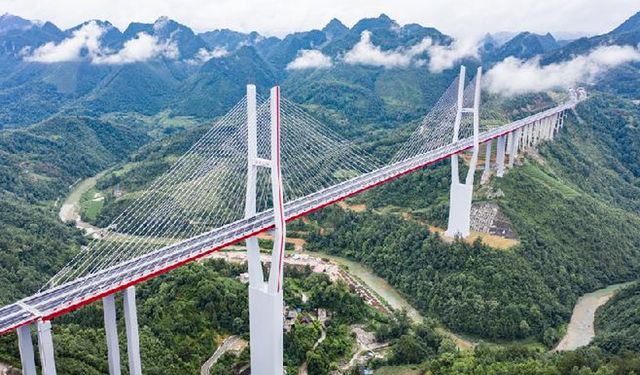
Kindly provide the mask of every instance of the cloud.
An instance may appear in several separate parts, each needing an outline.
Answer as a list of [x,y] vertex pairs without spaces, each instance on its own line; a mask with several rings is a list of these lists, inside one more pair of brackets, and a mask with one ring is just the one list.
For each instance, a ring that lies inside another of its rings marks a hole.
[[28,48],[22,51],[24,60],[33,62],[50,63],[73,61],[79,61],[85,58],[91,59],[101,54],[100,39],[104,33],[106,31],[93,20],[72,33],[72,36],[64,40],[59,43],[49,42],[30,52]]
[[71,36],[58,43],[49,42],[33,50],[26,48],[21,52],[24,61],[44,63],[72,62],[85,60],[95,64],[120,64],[140,62],[162,56],[173,59],[179,58],[179,51],[175,43],[171,41],[161,42],[154,36],[141,32],[133,39],[127,40],[119,51],[115,52],[101,46],[101,38],[107,30],[95,22],[91,21],[74,31]]
[[96,64],[123,64],[139,62],[143,62],[154,58],[163,56],[172,59],[177,59],[179,56],[179,51],[176,44],[170,41],[161,42],[155,37],[141,31],[136,37],[125,42],[122,49],[115,53],[96,56],[92,57],[92,62]]
[[406,51],[397,50],[393,51],[383,51],[379,46],[375,46],[371,41],[371,32],[366,30],[362,32],[360,41],[349,51],[344,55],[343,60],[348,64],[357,65],[355,64],[377,66],[388,68],[399,67],[405,67],[410,64],[413,56]]
[[210,51],[204,48],[199,49],[193,59],[186,60],[187,63],[196,65],[204,63],[214,58],[220,58],[229,55],[229,51],[223,47],[217,47]]
[[485,87],[491,92],[506,95],[514,95],[560,88],[565,89],[572,87],[579,83],[591,83],[601,74],[607,70],[624,63],[640,61],[640,50],[629,46],[603,46],[592,50],[589,54],[577,56],[570,60],[549,65],[541,66],[539,58],[530,59],[526,61],[510,57],[494,66],[485,76]]
[[[435,44],[431,38],[425,38],[418,43],[408,48],[401,48],[394,50],[383,51],[379,46],[375,46],[371,41],[371,33],[365,30],[361,35],[360,41],[349,51],[344,55],[343,60],[349,64],[357,64],[379,66],[387,68],[400,67],[407,67],[413,63],[417,66],[422,66],[427,65],[430,71],[437,72],[450,68],[459,60],[468,57],[478,57],[478,48],[477,41],[473,39],[463,39],[454,41],[451,45],[443,45]],[[429,60],[421,59],[416,58],[426,52],[429,56]]]
[[291,62],[287,65],[286,69],[290,70],[294,70],[316,68],[327,68],[332,66],[331,58],[325,55],[321,52],[317,50],[299,50],[296,58]]
[[428,67],[431,72],[438,73],[442,71],[453,67],[459,60],[470,57],[475,58],[479,58],[478,40],[467,38],[462,39],[457,39],[449,45],[440,45],[434,44],[428,47],[429,58]]

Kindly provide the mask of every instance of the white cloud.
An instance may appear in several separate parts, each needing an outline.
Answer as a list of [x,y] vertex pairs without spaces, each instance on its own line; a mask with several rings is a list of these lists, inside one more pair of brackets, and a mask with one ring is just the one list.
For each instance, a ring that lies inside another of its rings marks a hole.
[[407,51],[396,50],[394,51],[384,51],[378,46],[374,45],[371,41],[371,32],[366,30],[362,32],[360,41],[349,51],[344,55],[343,59],[346,63],[354,65],[356,64],[365,65],[378,66],[387,68],[398,67],[405,67],[410,64],[413,56]]
[[49,42],[33,50],[27,47],[21,52],[24,60],[32,62],[47,63],[72,62],[85,60],[97,64],[120,64],[140,62],[162,56],[173,59],[179,58],[179,51],[176,44],[171,41],[161,42],[154,36],[141,32],[133,39],[127,40],[119,51],[115,52],[101,46],[101,38],[107,30],[99,25],[95,21],[91,21],[74,31],[71,36],[58,43]]
[[196,65],[204,63],[214,58],[220,58],[229,55],[229,51],[223,47],[217,47],[210,51],[204,48],[199,49],[193,59],[186,60],[187,63]]
[[86,58],[92,59],[102,53],[101,49],[100,40],[105,31],[96,22],[92,21],[73,32],[71,37],[63,40],[59,43],[49,42],[39,47],[31,52],[29,49],[23,51],[24,60],[33,62],[50,63],[73,61],[78,61],[84,59],[83,52],[86,53]]
[[138,62],[143,62],[154,58],[163,56],[171,59],[175,59],[179,57],[179,51],[175,43],[170,41],[161,42],[155,37],[141,31],[136,37],[125,42],[122,49],[115,53],[96,56],[91,61],[97,64],[124,64]]
[[[412,64],[419,66],[428,65],[429,70],[433,72],[439,72],[452,67],[458,61],[463,58],[470,57],[478,58],[478,45],[476,40],[467,38],[456,40],[451,45],[444,45],[434,44],[432,38],[425,38],[420,42],[408,48],[401,48],[394,50],[383,51],[379,46],[375,46],[371,41],[371,33],[365,30],[361,35],[360,41],[349,51],[344,56],[343,60],[349,64],[357,64],[379,66],[387,68],[398,67],[406,67]],[[415,59],[426,51],[429,55],[428,63],[425,59]]]
[[463,38],[461,39],[457,39],[449,45],[438,45],[436,44],[429,46],[428,51],[430,58],[428,63],[428,67],[431,72],[437,73],[450,68],[454,66],[455,63],[462,59],[470,57],[475,58],[479,57],[478,41],[470,38]]
[[506,95],[514,95],[560,88],[568,88],[580,83],[591,83],[603,72],[618,65],[630,62],[640,61],[640,50],[629,46],[603,46],[592,50],[589,54],[577,56],[570,60],[554,64],[542,66],[538,58],[525,61],[510,57],[494,66],[485,76],[485,85],[491,92]]
[[331,58],[325,55],[321,52],[317,50],[299,50],[296,58],[291,62],[287,65],[287,69],[292,70],[302,69],[317,68],[326,68],[332,66]]

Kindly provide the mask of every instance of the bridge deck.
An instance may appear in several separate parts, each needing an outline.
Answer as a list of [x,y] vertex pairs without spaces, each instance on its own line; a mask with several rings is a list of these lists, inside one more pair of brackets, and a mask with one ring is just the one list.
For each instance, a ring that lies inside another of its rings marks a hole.
[[[235,243],[270,229],[274,226],[273,216],[270,209],[252,217],[240,220],[189,239],[176,243],[102,271],[41,292],[0,309],[0,335],[40,319],[51,319],[81,307],[103,297],[164,273]],[[293,220],[326,206],[444,159],[473,147],[473,139],[470,137],[409,159],[392,164],[293,201],[289,202],[285,205],[285,213],[287,221]],[[529,124],[573,107],[575,102],[568,102],[561,105],[517,121],[495,128],[480,135],[480,143],[486,142]]]

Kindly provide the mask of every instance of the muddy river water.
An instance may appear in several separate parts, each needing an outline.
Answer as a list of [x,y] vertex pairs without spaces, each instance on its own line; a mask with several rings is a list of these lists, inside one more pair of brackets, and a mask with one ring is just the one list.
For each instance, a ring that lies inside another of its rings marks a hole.
[[595,313],[598,308],[606,303],[618,291],[632,283],[622,283],[613,285],[584,295],[579,298],[573,310],[572,316],[565,335],[556,347],[555,351],[563,351],[574,350],[580,347],[588,345],[591,342],[595,335],[594,325]]

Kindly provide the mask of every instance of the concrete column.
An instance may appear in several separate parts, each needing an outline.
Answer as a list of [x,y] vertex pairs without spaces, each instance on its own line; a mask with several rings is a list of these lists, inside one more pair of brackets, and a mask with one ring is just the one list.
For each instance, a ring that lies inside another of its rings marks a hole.
[[514,131],[514,157],[516,157],[517,158],[519,150],[521,149],[521,145],[522,133],[523,132],[522,128],[520,128]]
[[542,122],[541,120],[536,122],[536,126],[534,131],[535,143],[536,145],[540,143],[542,131],[541,132],[542,126]]
[[30,326],[26,325],[18,328],[17,330],[19,349],[21,359],[22,371],[23,375],[36,375],[35,357],[34,352],[32,339],[31,334]]
[[536,126],[537,122],[534,122],[530,124],[530,145],[535,148],[536,144],[535,134]]
[[497,138],[496,157],[496,169],[497,169],[496,173],[497,177],[503,177],[505,168],[505,137],[504,135]]
[[472,202],[473,184],[465,184],[457,182],[451,184],[450,197],[450,204],[448,224],[448,228],[445,234],[450,237],[460,236],[464,238],[470,234],[470,214]]
[[517,142],[515,141],[515,137],[514,132],[508,134],[510,135],[511,143],[507,145],[511,147],[508,150],[509,158],[508,167],[513,167],[515,162],[517,146]]
[[535,123],[531,123],[530,125],[529,123],[528,136],[528,143],[529,147],[533,147],[534,145],[534,131]]
[[545,138],[546,140],[550,140],[551,138],[551,131],[552,119],[550,116],[545,119],[546,124],[545,129]]
[[494,141],[490,140],[486,143],[485,164],[483,173],[481,177],[481,184],[484,184],[488,182],[490,176],[491,168],[492,143]]
[[139,342],[139,338],[136,301],[135,296],[135,287],[132,286],[124,290],[124,314],[127,337],[127,347],[129,363],[129,371],[130,375],[142,375]]
[[513,132],[509,132],[507,136],[507,140],[506,153],[507,155],[511,155],[511,152],[513,148]]
[[115,296],[113,294],[103,298],[103,310],[108,356],[109,375],[121,375],[121,367],[119,345],[116,316]]
[[553,115],[553,119],[551,123],[551,139],[555,138],[556,133],[558,130],[558,124],[560,124],[560,115],[556,113],[557,114]]
[[38,320],[37,326],[38,336],[38,342],[42,371],[42,375],[56,375],[55,359],[54,354],[54,350],[51,329],[51,321]]
[[544,141],[548,140],[548,133],[549,123],[549,119],[548,117],[544,119],[543,119],[542,138]]

